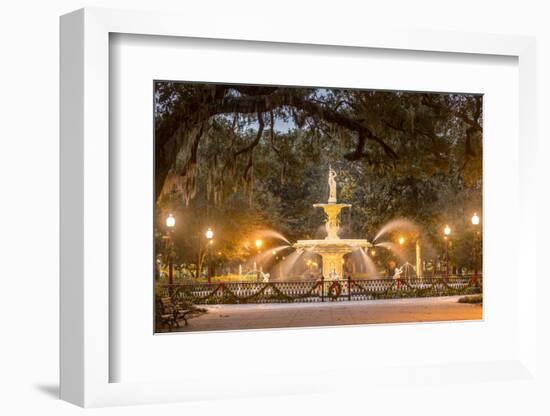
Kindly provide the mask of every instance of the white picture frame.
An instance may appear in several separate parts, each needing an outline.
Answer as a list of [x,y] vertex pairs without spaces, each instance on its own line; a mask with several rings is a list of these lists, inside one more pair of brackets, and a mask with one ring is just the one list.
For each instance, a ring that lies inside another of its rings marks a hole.
[[[535,117],[536,113],[535,40],[529,37],[464,33],[442,33],[367,29],[343,31],[327,37],[321,29],[308,31],[287,28],[282,33],[277,24],[241,30],[247,35],[235,34],[229,23],[208,27],[178,14],[94,9],[83,9],[61,17],[61,337],[60,341],[61,379],[60,398],[83,407],[180,401],[211,398],[338,391],[354,383],[388,384],[397,377],[405,384],[441,382],[440,372],[452,371],[456,381],[477,383],[487,379],[519,383],[527,380],[537,384],[536,287],[536,267],[530,247],[536,239],[536,203],[534,183],[536,152]],[[317,375],[280,373],[271,375],[269,382],[254,381],[225,388],[206,377],[186,382],[163,381],[136,383],[110,382],[110,364],[117,359],[109,348],[110,299],[109,294],[110,255],[109,250],[109,190],[111,161],[109,157],[109,37],[111,33],[268,42],[309,45],[331,45],[335,47],[374,48],[460,54],[504,55],[518,58],[519,69],[519,176],[520,213],[516,237],[517,259],[516,272],[523,271],[522,285],[517,290],[518,344],[515,356],[497,362],[445,363],[438,365],[419,365],[413,369],[370,368],[368,373],[346,369],[328,374],[336,383],[319,383]]]

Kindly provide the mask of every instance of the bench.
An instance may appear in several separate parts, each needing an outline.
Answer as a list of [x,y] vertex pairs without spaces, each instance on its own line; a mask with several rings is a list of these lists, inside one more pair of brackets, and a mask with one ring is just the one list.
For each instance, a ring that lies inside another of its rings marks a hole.
[[162,297],[160,300],[160,304],[158,310],[158,320],[163,324],[167,326],[170,332],[175,327],[180,327],[179,321],[183,319],[186,327],[188,324],[188,319],[206,313],[206,310],[185,302],[175,302],[169,297]]

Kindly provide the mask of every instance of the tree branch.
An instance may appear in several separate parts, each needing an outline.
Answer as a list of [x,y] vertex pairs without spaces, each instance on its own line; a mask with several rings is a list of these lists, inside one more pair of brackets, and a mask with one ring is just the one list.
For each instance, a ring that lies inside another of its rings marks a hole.
[[[197,124],[205,121],[214,116],[224,114],[250,114],[254,113],[258,114],[259,127],[256,139],[249,145],[237,151],[234,156],[249,152],[259,143],[264,129],[263,113],[286,107],[291,107],[304,112],[306,116],[320,119],[325,122],[335,124],[356,133],[358,138],[355,150],[344,156],[349,160],[357,160],[367,156],[364,150],[368,138],[372,140],[381,146],[387,156],[393,159],[397,159],[397,154],[383,139],[377,136],[364,124],[364,120],[357,120],[324,105],[320,105],[304,97],[304,91],[292,89],[265,87],[246,87],[238,86],[233,88],[244,95],[238,96],[227,95],[227,89],[214,91],[214,93],[202,94],[195,99],[184,103],[169,117],[165,118],[157,125],[155,139],[157,166],[163,166],[159,171],[159,177],[156,183],[163,182],[170,167],[174,164],[177,152],[173,151],[164,152],[163,150],[169,148],[177,149],[182,144],[177,133],[178,129],[190,129]],[[157,198],[160,194],[161,187],[157,186]],[[193,143],[193,149],[196,149],[197,143]],[[191,159],[196,158],[196,154],[192,154]]]
[[258,120],[259,126],[256,137],[252,143],[239,150],[234,153],[234,157],[236,157],[240,155],[241,154],[252,151],[259,143],[263,133],[264,127],[264,122],[262,114],[258,112],[257,117],[258,115]]

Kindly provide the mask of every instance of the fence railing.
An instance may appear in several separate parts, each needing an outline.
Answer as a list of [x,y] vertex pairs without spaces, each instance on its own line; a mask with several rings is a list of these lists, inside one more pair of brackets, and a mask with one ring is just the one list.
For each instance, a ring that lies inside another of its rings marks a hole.
[[475,294],[482,292],[482,280],[480,276],[449,276],[448,278],[442,277],[434,277],[407,279],[354,279],[332,280],[302,281],[246,282],[232,282],[163,285],[159,286],[160,296],[171,296],[174,300],[198,304],[230,304],[263,303],[318,302],[408,298]]

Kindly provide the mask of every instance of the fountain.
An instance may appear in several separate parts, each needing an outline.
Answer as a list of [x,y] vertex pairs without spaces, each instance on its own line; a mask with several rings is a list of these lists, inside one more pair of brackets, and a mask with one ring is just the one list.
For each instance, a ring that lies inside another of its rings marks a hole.
[[321,240],[299,240],[292,246],[298,250],[303,250],[315,253],[321,256],[322,260],[322,273],[325,279],[331,280],[335,280],[343,278],[343,270],[344,256],[356,250],[364,250],[372,245],[365,239],[341,239],[338,234],[340,222],[339,221],[339,214],[343,208],[351,208],[351,204],[346,204],[338,203],[337,198],[336,172],[329,165],[329,175],[328,179],[329,191],[329,195],[328,202],[315,204],[313,206],[324,210],[326,217],[325,225],[327,236]]

